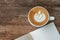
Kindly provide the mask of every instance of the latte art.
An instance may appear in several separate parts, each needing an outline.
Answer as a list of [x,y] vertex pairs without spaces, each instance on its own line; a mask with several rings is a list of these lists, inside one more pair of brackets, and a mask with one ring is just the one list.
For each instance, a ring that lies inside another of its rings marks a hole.
[[29,11],[28,18],[28,19],[31,25],[32,24],[33,26],[40,27],[44,25],[48,23],[47,22],[49,21],[49,13],[48,12],[45,8],[38,6],[33,8]]
[[38,13],[35,13],[34,17],[35,21],[39,22],[43,22],[46,18],[45,14],[40,11],[36,12]]

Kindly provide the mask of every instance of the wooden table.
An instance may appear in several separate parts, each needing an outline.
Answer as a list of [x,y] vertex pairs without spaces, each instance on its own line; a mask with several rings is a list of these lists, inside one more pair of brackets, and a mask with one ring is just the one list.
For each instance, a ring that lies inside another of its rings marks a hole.
[[60,0],[0,0],[0,40],[13,40],[18,37],[30,32],[36,29],[39,29],[35,27],[34,27],[31,25],[30,24],[28,21],[27,17],[28,13],[29,10],[33,7],[38,6],[42,6],[46,8],[49,12],[51,16],[55,16],[55,21],[54,21],[56,25],[59,32],[60,32]]

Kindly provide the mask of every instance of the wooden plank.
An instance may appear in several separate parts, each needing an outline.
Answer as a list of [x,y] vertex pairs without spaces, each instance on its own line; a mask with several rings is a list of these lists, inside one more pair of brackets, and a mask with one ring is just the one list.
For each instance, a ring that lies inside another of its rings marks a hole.
[[40,5],[38,6],[42,6],[46,8],[49,12],[51,16],[55,16],[55,21],[54,21],[60,33],[60,0],[12,0],[14,1],[10,0],[0,0],[0,40],[12,40],[18,37],[30,32],[38,28],[34,27],[31,25],[30,24],[28,21],[27,17],[28,13],[29,10],[34,7]]

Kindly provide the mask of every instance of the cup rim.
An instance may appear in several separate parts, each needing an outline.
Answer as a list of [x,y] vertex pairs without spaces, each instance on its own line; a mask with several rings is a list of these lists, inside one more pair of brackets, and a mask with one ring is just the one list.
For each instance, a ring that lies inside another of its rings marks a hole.
[[[31,25],[37,27],[41,27],[47,24],[49,20],[49,14],[48,10],[45,8],[41,6],[37,6],[32,8],[31,8],[28,13],[28,20]],[[29,18],[29,15],[32,9],[37,8],[37,7],[42,8],[44,8],[46,10],[47,10],[48,14],[48,20],[45,24],[38,26],[32,23]]]

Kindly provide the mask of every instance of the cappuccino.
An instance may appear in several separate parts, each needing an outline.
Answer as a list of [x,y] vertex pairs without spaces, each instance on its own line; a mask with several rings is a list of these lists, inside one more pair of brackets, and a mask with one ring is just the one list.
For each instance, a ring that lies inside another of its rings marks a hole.
[[28,15],[28,19],[31,24],[38,27],[45,25],[48,21],[49,19],[49,13],[48,12],[45,8],[38,6],[33,8],[29,11]]

